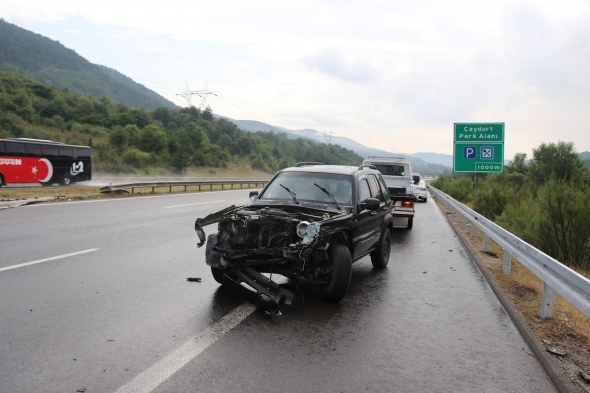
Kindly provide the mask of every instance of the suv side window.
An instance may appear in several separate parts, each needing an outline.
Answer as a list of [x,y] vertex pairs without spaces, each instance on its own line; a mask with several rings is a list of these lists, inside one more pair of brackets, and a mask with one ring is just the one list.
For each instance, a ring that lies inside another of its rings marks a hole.
[[371,197],[371,193],[370,190],[369,185],[366,178],[362,177],[359,181],[359,203],[363,203],[364,202],[369,198]]
[[372,173],[367,176],[368,183],[371,191],[371,195],[375,198],[382,202],[384,202],[384,200],[383,195],[375,177]]

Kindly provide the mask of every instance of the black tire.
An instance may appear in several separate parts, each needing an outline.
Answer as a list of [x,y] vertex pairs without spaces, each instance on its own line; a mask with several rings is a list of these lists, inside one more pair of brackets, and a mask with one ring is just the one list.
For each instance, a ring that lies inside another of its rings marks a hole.
[[[220,257],[218,253],[213,250],[213,246],[217,245],[218,239],[218,234],[211,234],[207,236],[206,247],[206,253],[205,251],[206,260],[209,261],[212,259],[216,259]],[[222,285],[222,279],[224,274],[223,270],[215,267],[211,267],[211,272],[215,281]]]
[[222,284],[223,278],[224,273],[223,270],[212,267],[211,268],[211,272],[214,279],[220,284]]
[[1,188],[3,184],[4,186],[4,178],[2,174],[0,174],[0,186]]
[[384,269],[388,264],[391,251],[391,232],[387,228],[382,235],[378,247],[370,255],[373,266],[378,269]]
[[407,228],[405,229],[410,230],[411,230],[413,226],[413,221],[414,217],[409,217],[408,220]]
[[350,283],[352,268],[352,259],[349,248],[341,244],[336,243],[331,245],[328,251],[332,267],[332,275],[329,283],[321,288],[321,295],[326,301],[336,302],[340,301],[345,295]]
[[423,202],[426,203],[427,202],[427,198],[424,198]]
[[67,186],[71,184],[72,182],[71,176],[68,174],[66,174],[62,177],[61,184]]

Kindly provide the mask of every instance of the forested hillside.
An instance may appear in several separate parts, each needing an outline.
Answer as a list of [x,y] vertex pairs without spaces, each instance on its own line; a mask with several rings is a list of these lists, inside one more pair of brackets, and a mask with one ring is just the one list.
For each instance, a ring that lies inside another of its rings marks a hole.
[[95,171],[114,173],[135,173],[148,174],[158,168],[167,168],[181,174],[190,166],[204,166],[225,167],[232,161],[249,164],[253,168],[271,173],[300,161],[318,161],[327,164],[346,164],[359,165],[363,158],[351,151],[335,145],[318,143],[303,139],[287,139],[284,135],[271,132],[244,132],[227,120],[214,118],[210,110],[200,111],[194,107],[180,109],[158,108],[150,112],[116,103],[105,96],[96,99],[79,95],[67,90],[60,91],[14,73],[0,71],[0,138],[19,137],[46,139],[76,144],[89,145],[93,148],[93,163]]
[[61,89],[67,89],[73,92],[98,99],[102,96],[108,96],[114,101],[125,104],[136,109],[142,108],[148,110],[153,110],[160,107],[176,108],[176,105],[117,71],[104,66],[92,64],[72,50],[65,47],[59,42],[21,28],[0,19],[0,71],[8,71],[21,74],[41,83]]

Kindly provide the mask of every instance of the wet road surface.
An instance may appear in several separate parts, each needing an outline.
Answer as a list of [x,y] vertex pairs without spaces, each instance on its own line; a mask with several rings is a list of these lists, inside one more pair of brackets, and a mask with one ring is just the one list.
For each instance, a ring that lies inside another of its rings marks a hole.
[[[0,392],[72,392],[84,388],[87,393],[126,391],[182,392],[303,391],[349,392],[369,391],[398,392],[554,392],[554,387],[433,201],[417,204],[413,230],[394,232],[392,256],[387,270],[374,270],[368,257],[354,264],[350,291],[338,305],[322,301],[313,287],[305,287],[303,300],[276,317],[268,318],[217,286],[204,263],[204,248],[198,249],[192,225],[195,219],[234,203],[246,202],[247,190],[172,197],[137,198],[123,201],[22,207],[0,211],[0,289],[2,324],[0,331]],[[1,269],[74,251],[93,250],[87,253],[8,270]],[[185,281],[190,275],[203,278],[201,283]]]

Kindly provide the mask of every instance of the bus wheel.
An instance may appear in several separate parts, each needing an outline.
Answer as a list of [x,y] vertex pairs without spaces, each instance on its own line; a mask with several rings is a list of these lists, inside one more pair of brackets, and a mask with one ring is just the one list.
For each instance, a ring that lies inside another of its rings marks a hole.
[[66,174],[65,174],[62,179],[61,184],[66,186],[71,184],[72,181],[70,175]]
[[1,188],[3,184],[4,186],[4,178],[2,174],[0,174],[0,186]]

